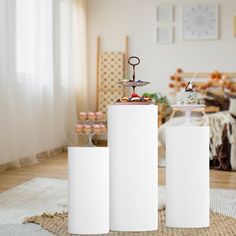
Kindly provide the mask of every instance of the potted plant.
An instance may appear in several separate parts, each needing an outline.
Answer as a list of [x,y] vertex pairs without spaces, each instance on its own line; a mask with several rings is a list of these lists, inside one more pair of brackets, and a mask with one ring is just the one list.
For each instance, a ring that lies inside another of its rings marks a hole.
[[170,107],[167,97],[162,95],[161,93],[147,93],[147,92],[143,94],[144,97],[148,97],[150,98],[154,101],[155,105],[158,105],[158,109],[160,113],[166,113],[167,109]]

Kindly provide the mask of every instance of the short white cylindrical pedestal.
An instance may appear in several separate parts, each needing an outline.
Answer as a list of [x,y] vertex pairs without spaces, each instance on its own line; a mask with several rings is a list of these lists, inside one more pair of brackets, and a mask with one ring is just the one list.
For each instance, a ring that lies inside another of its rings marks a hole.
[[166,210],[166,225],[170,227],[189,228],[209,227],[209,127],[179,126],[177,127],[168,127],[166,137],[166,185],[167,189]]
[[69,179],[68,188],[68,232],[74,234],[101,234],[109,232],[109,153],[108,148],[82,147],[68,147],[68,161],[69,169],[68,175]]
[[158,205],[157,192],[158,188],[157,173],[157,107],[153,105],[113,105],[108,107],[108,141],[110,153],[110,229],[118,231],[146,231],[157,230],[158,226]]

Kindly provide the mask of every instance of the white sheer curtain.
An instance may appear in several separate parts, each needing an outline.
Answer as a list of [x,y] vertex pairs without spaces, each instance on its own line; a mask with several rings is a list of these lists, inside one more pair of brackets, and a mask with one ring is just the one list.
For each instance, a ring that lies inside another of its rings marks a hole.
[[87,99],[87,76],[88,78],[87,71],[87,31],[86,4],[86,0],[74,0],[73,3],[73,35],[74,55],[73,60],[75,64],[74,75],[76,79],[77,103],[77,110],[79,111],[83,111],[88,109]]
[[[0,47],[0,164],[1,168],[6,168],[11,162],[20,167],[22,158],[31,162],[37,162],[36,154],[54,149],[68,144],[73,143],[72,128],[76,118],[76,96],[81,81],[86,81],[86,64],[81,63],[81,57],[86,56],[86,52],[78,48],[78,41],[81,48],[87,46],[78,40],[86,36],[86,29],[83,22],[74,21],[79,19],[78,15],[84,15],[80,12],[85,13],[84,0],[0,0]],[[86,82],[84,82],[84,88],[86,88]],[[80,69],[78,74],[78,66]]]

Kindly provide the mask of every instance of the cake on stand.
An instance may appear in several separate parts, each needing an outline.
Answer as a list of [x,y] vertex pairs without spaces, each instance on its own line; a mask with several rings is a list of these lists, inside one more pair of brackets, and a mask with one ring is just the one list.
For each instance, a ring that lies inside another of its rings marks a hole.
[[183,111],[185,114],[185,121],[183,125],[186,126],[195,126],[192,122],[191,115],[192,111],[198,109],[204,108],[206,106],[203,104],[198,104],[198,96],[197,92],[194,92],[193,89],[193,84],[192,82],[188,82],[187,87],[186,85],[185,91],[177,93],[177,104],[171,106],[175,109]]

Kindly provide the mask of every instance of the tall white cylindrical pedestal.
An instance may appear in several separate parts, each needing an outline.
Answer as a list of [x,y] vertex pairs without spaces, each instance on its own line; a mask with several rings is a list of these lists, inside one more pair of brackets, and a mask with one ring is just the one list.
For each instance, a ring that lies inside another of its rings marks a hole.
[[209,127],[181,126],[176,127],[171,127],[167,128],[166,141],[166,180],[167,194],[166,205],[166,225],[170,227],[191,228],[209,227]]
[[80,147],[68,147],[68,156],[69,158],[68,163],[69,167],[68,178],[68,229],[69,233],[76,234],[101,234],[109,232],[109,153],[108,148]]
[[108,107],[108,141],[110,153],[110,229],[118,231],[149,231],[158,229],[158,205],[157,192],[158,188],[157,173],[157,107],[153,105],[113,105]]

